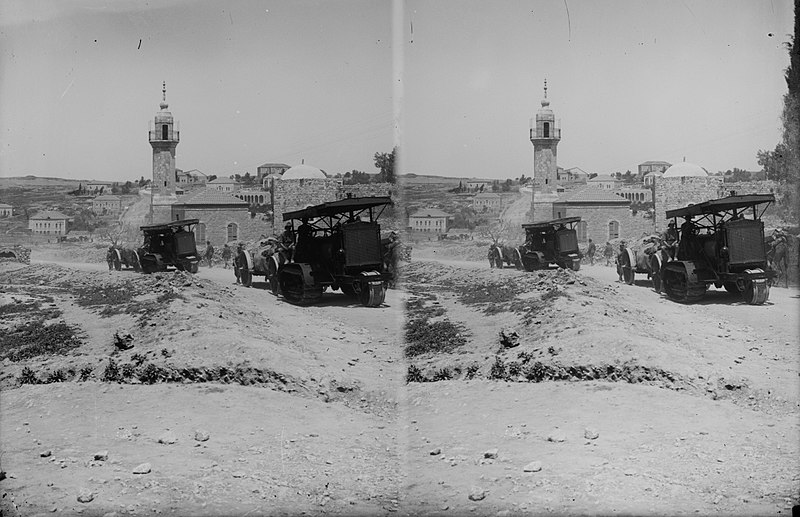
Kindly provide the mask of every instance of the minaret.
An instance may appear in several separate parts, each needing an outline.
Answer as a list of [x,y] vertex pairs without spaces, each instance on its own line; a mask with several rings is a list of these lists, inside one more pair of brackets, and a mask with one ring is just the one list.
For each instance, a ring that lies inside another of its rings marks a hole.
[[556,191],[557,169],[557,146],[561,138],[560,129],[560,124],[555,120],[553,112],[549,107],[550,103],[547,97],[547,83],[545,78],[544,87],[544,97],[541,102],[541,108],[537,111],[535,119],[531,119],[529,136],[534,148],[533,191],[531,210],[532,219],[534,222],[545,221],[553,218],[553,202],[559,200]]
[[155,114],[154,124],[149,131],[149,142],[153,149],[153,170],[152,191],[154,196],[158,195],[175,196],[176,184],[175,151],[179,141],[179,130],[176,129],[172,114],[167,110],[168,106],[166,99],[166,86],[163,82],[162,93],[162,101],[160,105],[161,110]]

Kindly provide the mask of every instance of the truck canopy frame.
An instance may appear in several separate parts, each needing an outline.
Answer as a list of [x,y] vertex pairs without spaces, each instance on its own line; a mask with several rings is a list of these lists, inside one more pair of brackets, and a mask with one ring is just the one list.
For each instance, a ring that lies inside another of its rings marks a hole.
[[774,194],[751,194],[747,195],[732,195],[727,197],[707,201],[697,204],[692,204],[686,207],[666,211],[666,218],[676,219],[682,217],[700,217],[692,221],[696,228],[708,231],[714,230],[724,223],[734,219],[746,218],[748,209],[752,209],[752,220],[760,220],[771,203],[775,202]]

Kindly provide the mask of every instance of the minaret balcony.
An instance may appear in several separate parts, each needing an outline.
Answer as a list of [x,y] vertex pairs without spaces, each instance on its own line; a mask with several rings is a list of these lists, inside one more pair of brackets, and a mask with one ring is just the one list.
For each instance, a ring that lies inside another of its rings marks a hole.
[[530,129],[530,140],[539,139],[561,139],[561,129],[557,127],[553,128],[549,128],[549,131],[544,131],[543,128],[538,128],[538,131],[535,127]]
[[169,130],[165,132],[161,130],[153,130],[151,129],[148,133],[150,142],[179,142],[180,138],[180,130]]

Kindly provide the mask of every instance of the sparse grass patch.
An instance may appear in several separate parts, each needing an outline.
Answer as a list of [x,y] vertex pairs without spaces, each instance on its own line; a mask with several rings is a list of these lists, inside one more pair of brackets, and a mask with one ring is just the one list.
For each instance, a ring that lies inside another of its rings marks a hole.
[[412,357],[427,353],[449,353],[465,344],[466,340],[465,336],[466,330],[463,326],[455,324],[446,319],[430,323],[426,318],[408,319],[405,326],[405,339],[406,343],[405,352],[406,357]]
[[69,350],[79,347],[82,343],[75,328],[62,322],[46,325],[41,321],[33,321],[18,326],[0,335],[0,359],[8,358],[12,361],[18,361],[43,355],[65,355]]
[[17,379],[20,385],[29,384],[39,384],[40,382],[35,373],[32,369],[26,366],[23,369],[20,375]]

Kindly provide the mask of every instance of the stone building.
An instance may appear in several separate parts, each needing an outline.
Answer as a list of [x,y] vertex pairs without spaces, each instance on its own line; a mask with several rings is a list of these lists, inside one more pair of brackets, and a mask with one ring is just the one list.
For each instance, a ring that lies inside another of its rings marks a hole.
[[654,201],[655,211],[654,227],[657,232],[663,231],[667,226],[666,211],[684,207],[691,203],[700,203],[712,199],[722,197],[724,192],[722,176],[711,176],[700,166],[686,162],[681,162],[668,168],[661,177],[655,179],[655,197]]
[[271,175],[275,175],[282,176],[287,170],[291,168],[289,165],[281,163],[265,163],[257,167],[257,179],[259,183],[263,183],[263,180],[267,177]]
[[482,213],[499,214],[503,208],[503,200],[501,195],[494,193],[487,193],[483,192],[474,196],[472,202],[472,208],[478,213]]
[[648,188],[637,188],[621,188],[613,191],[618,195],[634,203],[643,203],[652,202],[653,200],[652,190]]
[[251,205],[264,205],[270,201],[270,193],[261,189],[243,188],[233,192],[233,196],[244,201]]
[[92,201],[92,212],[97,215],[119,215],[122,211],[122,198],[115,195],[102,195],[95,197]]
[[193,169],[188,171],[184,171],[180,169],[176,169],[177,184],[186,189],[195,186],[205,186],[208,176],[198,169]]
[[67,234],[69,230],[68,225],[69,221],[69,217],[57,211],[42,211],[29,218],[29,229],[34,234],[38,234],[62,236]]
[[587,181],[587,185],[594,188],[602,189],[606,190],[613,191],[619,188],[623,183],[614,177],[610,175],[599,175],[592,178]]
[[409,228],[415,232],[435,233],[446,234],[448,230],[448,219],[453,216],[438,209],[432,208],[425,208],[417,211],[409,216]]
[[195,235],[198,245],[204,245],[207,239],[216,247],[235,240],[254,240],[263,234],[268,234],[269,229],[268,224],[258,213],[254,217],[248,210],[248,203],[227,193],[210,188],[206,188],[188,194],[172,205],[172,220],[187,219],[197,219],[201,222],[195,227]]
[[12,205],[4,204],[5,203],[0,203],[0,217],[11,217],[13,214],[13,209]]
[[643,179],[647,175],[651,173],[662,173],[666,171],[672,164],[668,162],[662,161],[647,161],[638,165],[638,170],[637,174],[638,178]]
[[653,220],[645,218],[643,214],[634,215],[630,209],[630,201],[612,192],[605,190],[589,187],[565,196],[553,205],[552,219],[578,216],[582,219],[576,228],[579,242],[586,243],[590,237],[597,244],[616,239],[632,240],[638,238],[644,233],[652,232]]
[[233,179],[228,177],[219,177],[206,184],[207,187],[221,192],[230,193],[236,192],[239,188],[239,184]]

